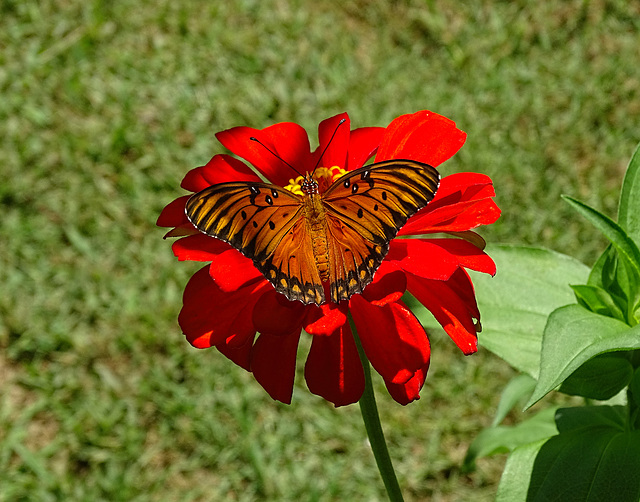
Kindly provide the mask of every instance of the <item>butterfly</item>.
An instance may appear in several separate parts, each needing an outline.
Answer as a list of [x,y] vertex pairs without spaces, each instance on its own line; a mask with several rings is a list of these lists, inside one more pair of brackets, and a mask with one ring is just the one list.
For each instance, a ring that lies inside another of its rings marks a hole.
[[389,243],[408,219],[432,200],[439,186],[440,176],[433,166],[410,160],[390,160],[373,164],[348,172],[333,183],[324,193],[320,193],[318,183],[310,173],[306,174],[301,185],[302,196],[277,185],[258,182],[229,182],[212,185],[189,198],[185,209],[187,217],[199,231],[228,243],[253,261],[254,265],[275,288],[289,299],[319,305],[326,301],[323,284],[328,281],[331,301],[337,303],[363,291],[373,278],[389,249]]

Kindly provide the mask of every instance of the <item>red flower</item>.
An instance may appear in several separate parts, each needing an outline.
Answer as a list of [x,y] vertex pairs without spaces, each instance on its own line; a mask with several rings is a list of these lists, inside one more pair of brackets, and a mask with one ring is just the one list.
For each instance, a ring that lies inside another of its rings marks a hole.
[[[338,304],[308,305],[288,300],[276,291],[247,258],[227,244],[198,232],[185,217],[185,205],[189,195],[178,198],[164,209],[156,224],[173,228],[167,236],[187,236],[175,242],[172,249],[179,259],[209,262],[191,278],[186,287],[179,322],[189,342],[199,348],[213,347],[250,372],[274,399],[291,403],[299,338],[302,330],[313,336],[305,367],[305,377],[309,390],[340,406],[358,401],[364,389],[364,373],[346,314],[351,314],[366,355],[385,382],[392,397],[404,405],[418,398],[429,366],[430,345],[422,325],[400,299],[407,290],[426,306],[465,354],[476,352],[480,317],[467,268],[494,274],[496,265],[482,250],[483,240],[470,230],[495,221],[501,213],[491,198],[495,195],[490,178],[481,174],[463,173],[444,177],[433,201],[409,220],[398,235],[450,234],[456,238],[417,238],[392,240],[388,255],[363,293]],[[279,123],[261,130],[241,126],[216,134],[221,143],[256,169],[271,182],[285,187],[293,176],[290,168],[268,151],[267,147],[300,172],[312,171],[322,152],[322,165],[352,170],[359,168],[377,152],[375,160],[411,159],[437,166],[456,153],[467,137],[449,119],[427,111],[399,117],[386,128],[375,127],[350,130],[348,115],[342,113],[319,124],[319,147],[311,152],[306,132],[296,123]],[[228,181],[259,181],[258,176],[245,163],[228,155],[216,155],[204,166],[193,169],[183,178],[182,187],[193,193],[212,185]],[[344,118],[347,125],[337,128],[338,122]]]

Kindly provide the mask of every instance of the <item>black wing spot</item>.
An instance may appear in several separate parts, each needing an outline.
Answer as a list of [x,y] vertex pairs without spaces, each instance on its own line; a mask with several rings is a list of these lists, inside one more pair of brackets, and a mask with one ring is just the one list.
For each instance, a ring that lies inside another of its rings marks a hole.
[[274,189],[272,189],[271,192],[273,198],[278,198],[278,192]]
[[387,199],[387,192],[385,191],[383,191],[381,195],[381,198],[386,201]]
[[376,205],[375,203],[374,207],[374,211],[378,211],[379,208],[377,203]]
[[250,198],[250,203],[253,205],[255,205],[255,201],[258,194],[259,196],[260,192],[259,187],[251,186],[249,189],[251,193]]
[[256,227],[257,229],[258,225],[256,221],[254,221],[252,222],[252,223],[255,229]]
[[351,188],[352,194],[353,194],[357,193],[358,189],[358,186],[355,182],[352,186],[352,190]]
[[351,180],[347,179],[343,182],[343,186],[346,188],[348,188],[350,185],[350,181]]
[[273,205],[273,201],[271,197],[272,196],[267,195],[265,198],[265,202],[269,205]]
[[284,218],[288,217],[288,213],[285,213],[281,216]]
[[366,181],[370,189],[373,188],[374,184],[374,180],[370,178],[370,171],[368,170],[366,171],[364,171],[361,175],[361,179],[365,181]]
[[247,216],[246,212],[243,210],[242,209],[241,216],[243,220],[246,220]]
[[275,223],[273,221],[269,221],[269,226],[271,230],[274,230],[275,228]]
[[357,214],[358,218],[362,218],[363,216],[363,209],[361,208],[359,208]]

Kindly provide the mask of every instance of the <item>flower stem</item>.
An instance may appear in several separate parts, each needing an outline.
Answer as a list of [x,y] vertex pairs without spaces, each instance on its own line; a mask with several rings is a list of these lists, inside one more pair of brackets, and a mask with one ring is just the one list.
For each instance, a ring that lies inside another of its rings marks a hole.
[[376,404],[371,375],[370,364],[363,349],[351,316],[349,314],[349,320],[351,328],[362,364],[365,378],[365,388],[362,396],[359,401],[360,408],[369,440],[379,471],[384,483],[390,502],[403,502],[403,496],[389,455]]

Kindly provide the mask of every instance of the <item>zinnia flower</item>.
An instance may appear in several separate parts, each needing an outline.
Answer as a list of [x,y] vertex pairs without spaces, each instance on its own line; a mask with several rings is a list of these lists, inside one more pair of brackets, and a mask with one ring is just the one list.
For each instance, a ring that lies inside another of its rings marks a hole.
[[[198,232],[184,215],[188,194],[170,203],[160,215],[157,225],[173,228],[167,236],[184,236],[172,245],[178,259],[208,262],[192,277],[186,287],[178,321],[189,342],[197,348],[216,347],[225,356],[252,373],[274,400],[291,403],[298,345],[302,330],[313,337],[304,370],[308,389],[339,406],[358,402],[365,386],[362,366],[347,316],[350,312],[366,356],[385,382],[392,397],[402,405],[418,399],[429,367],[430,347],[425,329],[400,298],[407,290],[429,310],[465,355],[476,351],[480,317],[468,269],[495,274],[495,263],[482,251],[483,241],[472,229],[493,222],[500,216],[491,180],[486,175],[460,172],[443,178],[434,199],[407,222],[397,235],[422,237],[392,239],[387,256],[365,291],[337,304],[307,305],[288,299],[276,291],[247,258],[226,243]],[[288,162],[300,172],[312,172],[320,156],[325,175],[333,176],[362,167],[375,153],[375,161],[410,158],[436,167],[456,153],[467,137],[451,120],[426,110],[397,118],[387,128],[373,127],[350,130],[347,113],[324,120],[319,126],[319,146],[312,152],[305,129],[295,123],[279,123],[261,130],[238,126],[215,135],[226,148],[247,161],[271,183],[290,187],[296,185]],[[235,157],[219,153],[204,166],[193,169],[185,176],[181,187],[196,193],[214,184],[231,181],[261,181],[253,169]],[[450,234],[450,237],[426,238],[427,234]],[[337,128],[340,119],[345,119],[347,124]]]

